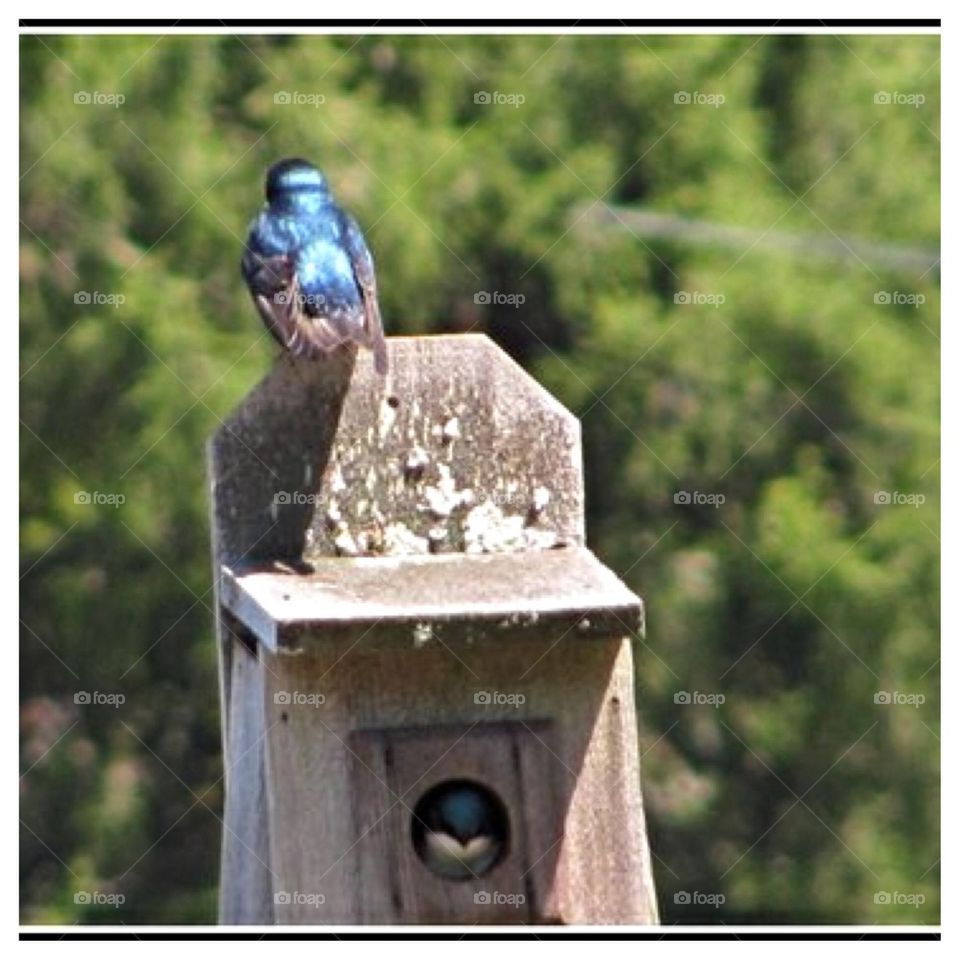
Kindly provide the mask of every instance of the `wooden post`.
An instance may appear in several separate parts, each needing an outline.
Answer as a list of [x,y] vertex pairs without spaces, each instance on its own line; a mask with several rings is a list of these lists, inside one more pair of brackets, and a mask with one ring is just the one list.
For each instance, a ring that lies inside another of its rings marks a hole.
[[[368,355],[343,351],[324,364],[282,359],[211,441],[210,458],[226,774],[221,909],[223,923],[656,923],[657,915],[641,798],[630,634],[642,628],[642,603],[585,548],[579,423],[485,336],[391,338],[389,378],[378,378]],[[451,861],[435,843],[434,819],[459,801],[482,811],[485,843]]]

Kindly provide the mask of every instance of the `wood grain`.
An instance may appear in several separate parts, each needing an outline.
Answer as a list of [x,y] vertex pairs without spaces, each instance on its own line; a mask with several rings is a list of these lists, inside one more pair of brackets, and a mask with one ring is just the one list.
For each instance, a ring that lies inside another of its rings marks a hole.
[[[283,356],[210,441],[209,467],[226,783],[220,917],[224,923],[655,923],[657,914],[641,797],[630,635],[643,629],[643,603],[586,549],[579,423],[574,417],[484,336],[390,338],[390,376],[376,376],[370,355],[342,349],[322,364]],[[429,788],[450,779],[472,779],[494,792],[507,811],[511,835],[507,854],[483,876],[455,881],[432,873],[413,849],[411,810]]]

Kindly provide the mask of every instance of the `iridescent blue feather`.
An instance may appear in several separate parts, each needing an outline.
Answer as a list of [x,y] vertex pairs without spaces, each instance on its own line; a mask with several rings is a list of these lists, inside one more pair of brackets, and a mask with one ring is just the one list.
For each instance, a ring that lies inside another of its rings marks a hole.
[[315,359],[322,358],[343,344],[354,342],[373,350],[376,369],[381,375],[387,372],[387,359],[372,256],[357,222],[337,205],[321,172],[306,160],[288,159],[271,166],[266,179],[266,207],[251,224],[241,270],[265,325],[276,339],[295,356]]

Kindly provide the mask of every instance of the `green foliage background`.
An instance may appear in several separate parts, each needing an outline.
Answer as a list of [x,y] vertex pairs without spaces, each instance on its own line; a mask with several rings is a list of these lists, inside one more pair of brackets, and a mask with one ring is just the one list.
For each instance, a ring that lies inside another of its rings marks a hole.
[[[777,253],[768,240],[781,230],[930,250],[939,248],[939,37],[638,37],[24,37],[21,48],[22,919],[26,922],[212,922],[215,918],[222,788],[203,451],[205,439],[272,362],[274,353],[237,275],[241,245],[268,163],[286,154],[314,158],[365,228],[378,261],[384,315],[392,333],[486,330],[583,418],[591,546],[648,601],[648,636],[636,649],[645,792],[660,900],[666,922],[936,922],[939,918],[939,643],[939,268],[885,267],[859,249],[846,259]],[[715,248],[639,235],[621,209],[635,208],[754,229],[754,240]],[[121,707],[75,705],[76,691],[123,693]],[[678,691],[724,694],[721,707],[676,704]],[[478,290],[524,295],[523,306],[476,304]],[[925,696],[921,706],[875,704],[878,690]],[[79,890],[123,894],[120,907],[76,902]],[[123,494],[122,506],[76,503],[81,490]],[[677,91],[724,95],[722,106],[675,103]],[[721,506],[675,503],[678,491],[724,495]],[[877,91],[924,95],[922,105],[874,103]],[[124,95],[122,105],[75,103],[77,91]],[[78,290],[124,297],[120,305],[74,302]],[[474,102],[477,91],[523,95],[523,104]],[[875,303],[881,291],[923,296],[922,305]],[[275,103],[278,91],[324,97],[320,105]],[[722,295],[721,305],[676,303],[680,292]],[[875,502],[879,490],[926,498],[922,504]],[[599,197],[622,211],[605,221],[588,208]],[[883,902],[882,891],[924,902]]]

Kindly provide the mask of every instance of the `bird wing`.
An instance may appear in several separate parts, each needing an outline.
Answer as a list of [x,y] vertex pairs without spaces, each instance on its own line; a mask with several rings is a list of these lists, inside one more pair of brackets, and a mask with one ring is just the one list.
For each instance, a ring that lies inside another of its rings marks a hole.
[[289,351],[297,357],[313,359],[326,355],[343,342],[343,337],[324,318],[312,317],[305,313],[293,260],[287,255],[265,257],[248,250],[244,260],[244,273],[258,311],[271,334]]
[[373,350],[375,367],[378,374],[386,375],[388,367],[387,351],[378,301],[377,288],[373,259],[358,223],[351,215],[343,213],[343,237],[351,263],[356,281],[362,294],[364,306],[364,325],[368,346]]

